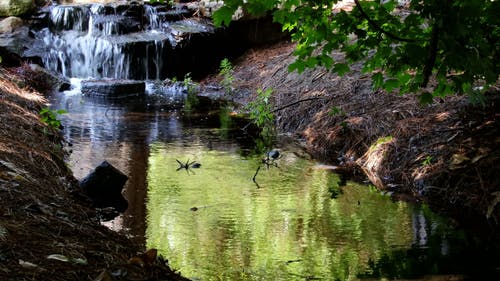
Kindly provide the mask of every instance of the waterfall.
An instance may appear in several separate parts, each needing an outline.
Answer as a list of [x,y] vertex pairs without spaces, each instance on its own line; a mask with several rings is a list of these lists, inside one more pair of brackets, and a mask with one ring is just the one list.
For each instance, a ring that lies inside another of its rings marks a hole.
[[149,28],[153,30],[157,30],[161,28],[162,22],[161,18],[158,13],[157,7],[149,6],[145,6],[145,17],[148,19],[149,23]]
[[158,30],[162,24],[154,9],[150,8],[146,9],[150,20],[147,31],[141,31],[141,22],[133,17],[124,15],[124,11],[118,12],[116,8],[110,9],[100,4],[93,4],[84,6],[54,6],[49,13],[49,27],[41,32],[42,39],[47,51],[42,59],[46,67],[67,77],[100,79],[104,78],[123,79],[159,79],[164,78],[164,69],[163,56],[170,46],[171,35]]
[[51,10],[50,15],[50,22],[49,24],[52,30],[57,32],[67,30],[85,31],[87,27],[86,23],[89,19],[89,12],[87,7],[81,6],[77,6],[73,7],[69,6],[57,6]]
[[[161,80],[175,76],[181,77],[189,72],[207,71],[211,65],[218,65],[222,51],[221,47],[228,44],[215,38],[215,29],[209,21],[192,17],[192,11],[179,4],[174,7],[167,5],[140,5],[121,2],[108,4],[62,5],[49,6],[45,11],[46,27],[36,31],[36,42],[29,51],[32,56],[40,56],[46,68],[60,73],[68,78],[93,79]],[[200,42],[211,42],[205,45]]]

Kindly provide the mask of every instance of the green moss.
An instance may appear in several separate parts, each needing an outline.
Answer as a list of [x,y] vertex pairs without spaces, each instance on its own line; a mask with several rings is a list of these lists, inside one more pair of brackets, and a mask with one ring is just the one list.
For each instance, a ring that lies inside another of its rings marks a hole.
[[4,17],[11,16],[19,16],[28,14],[34,10],[35,6],[35,4],[33,0],[0,0],[0,16]]

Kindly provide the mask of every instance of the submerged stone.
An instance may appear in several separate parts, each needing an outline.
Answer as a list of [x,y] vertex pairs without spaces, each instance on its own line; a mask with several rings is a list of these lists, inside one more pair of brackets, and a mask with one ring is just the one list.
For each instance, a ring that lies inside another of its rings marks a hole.
[[100,208],[111,207],[115,208],[118,212],[122,212],[126,210],[128,206],[128,203],[121,193],[128,178],[128,177],[105,160],[91,172],[91,173],[81,180],[80,185],[81,188],[85,193],[93,202],[95,207]]
[[104,79],[102,80],[85,80],[81,82],[81,88],[82,94],[93,96],[115,98],[127,97],[134,96],[144,95],[146,91],[146,86],[144,81],[127,80],[115,79]]

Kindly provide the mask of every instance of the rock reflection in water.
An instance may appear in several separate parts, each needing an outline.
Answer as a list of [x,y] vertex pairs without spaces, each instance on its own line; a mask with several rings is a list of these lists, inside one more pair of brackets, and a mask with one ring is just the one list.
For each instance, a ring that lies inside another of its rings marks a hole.
[[[259,190],[252,181],[252,177],[263,155],[252,156],[249,137],[236,134],[229,128],[221,129],[221,118],[210,119],[203,114],[189,114],[197,120],[190,120],[174,108],[153,110],[148,109],[147,103],[136,101],[111,104],[75,96],[56,99],[53,107],[67,110],[69,114],[62,116],[67,140],[73,143],[73,152],[70,161],[75,174],[82,177],[104,158],[129,176],[125,194],[131,206],[126,213],[109,224],[119,230],[125,230],[149,248],[158,248],[161,254],[168,258],[172,267],[178,269],[187,277],[206,280],[301,280],[319,278],[326,280],[350,280],[376,278],[422,278],[439,274],[453,274],[459,277],[467,274],[489,276],[495,274],[494,259],[483,254],[478,246],[475,251],[463,252],[463,239],[425,208],[419,208],[400,202],[395,203],[374,189],[347,181],[344,186],[339,186],[340,178],[328,170],[315,168],[315,163],[300,158],[285,150],[281,150],[277,168],[263,169],[259,174]],[[203,164],[194,174],[177,172],[177,159],[196,161]],[[340,189],[336,200],[331,198],[331,189]]]

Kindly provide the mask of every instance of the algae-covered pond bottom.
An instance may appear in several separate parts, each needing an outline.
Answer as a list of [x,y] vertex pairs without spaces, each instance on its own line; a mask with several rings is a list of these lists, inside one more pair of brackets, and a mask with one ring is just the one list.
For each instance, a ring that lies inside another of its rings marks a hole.
[[[255,141],[243,133],[227,115],[227,111],[207,111],[202,114],[187,114],[181,110],[149,104],[143,100],[113,102],[86,98],[78,94],[56,96],[53,101],[53,108],[69,111],[61,117],[66,139],[73,144],[70,164],[77,178],[82,178],[105,159],[129,176],[125,193],[130,205],[124,214],[105,224],[119,231],[123,231],[149,248],[157,248],[182,275],[194,280],[384,280],[417,278],[424,280],[494,280],[499,272],[497,257],[488,255],[487,248],[458,230],[453,229],[448,221],[435,215],[426,207],[396,202],[370,186],[347,181],[323,166],[298,156],[293,150],[282,148],[280,157],[268,169],[263,165],[257,176],[258,187],[252,180],[258,166],[262,164],[263,153],[257,153]],[[199,168],[181,169],[177,161],[201,163]]]

